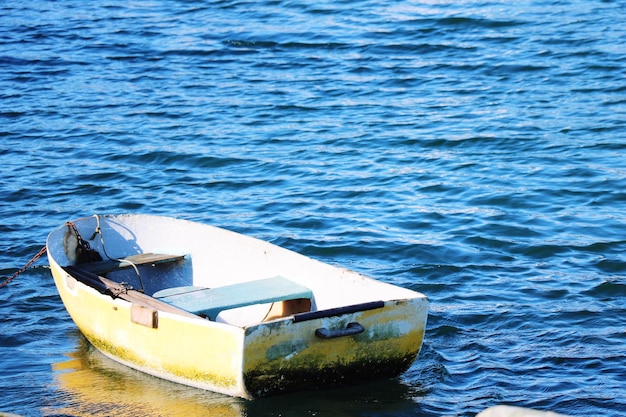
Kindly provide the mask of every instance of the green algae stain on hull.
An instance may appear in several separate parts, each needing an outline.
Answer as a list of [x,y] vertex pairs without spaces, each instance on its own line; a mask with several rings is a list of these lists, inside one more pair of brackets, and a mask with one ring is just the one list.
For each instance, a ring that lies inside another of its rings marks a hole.
[[376,360],[370,360],[349,364],[338,364],[328,367],[317,367],[294,369],[283,369],[279,367],[273,370],[267,369],[245,372],[244,377],[244,382],[247,389],[254,397],[260,397],[294,391],[322,389],[335,387],[364,382],[372,380],[394,377],[402,373],[408,369],[415,359],[416,355],[412,354],[404,357]]
[[[342,317],[336,316],[296,323],[286,321],[258,326],[247,330],[246,339],[244,373],[244,383],[248,392],[255,398],[290,391],[326,388],[397,376],[409,368],[418,355],[424,335],[425,315],[420,315],[427,303],[391,302],[386,307],[377,310],[360,312]],[[358,321],[366,329],[361,334],[324,339],[315,336],[316,330],[321,327],[343,329],[352,321]],[[424,317],[416,322],[415,317]]]

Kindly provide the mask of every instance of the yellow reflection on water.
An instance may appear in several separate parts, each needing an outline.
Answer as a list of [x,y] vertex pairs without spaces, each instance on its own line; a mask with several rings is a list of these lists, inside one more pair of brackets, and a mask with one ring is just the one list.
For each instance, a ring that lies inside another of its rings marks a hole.
[[52,364],[55,383],[54,391],[58,394],[50,402],[50,406],[42,412],[48,414],[82,416],[208,416],[241,417],[246,414],[242,411],[245,400],[225,396],[177,384],[144,374],[117,363],[106,357],[93,348],[84,338],[80,336],[80,344],[77,350],[67,355],[70,359]]
[[328,417],[353,417],[359,415],[385,416],[392,415],[422,415],[419,402],[425,392],[416,380],[412,388],[395,379],[377,381],[365,384],[327,390],[295,392],[249,401],[193,388],[163,380],[126,367],[104,356],[89,344],[84,337],[77,332],[78,347],[72,352],[67,354],[67,360],[52,364],[54,382],[50,389],[53,394],[47,401],[48,406],[40,411],[44,415],[67,416],[86,416],[101,417],[105,416],[138,417],[175,416],[188,417],[202,416],[221,417],[265,417],[269,415],[288,417],[299,417],[309,415],[318,415]]

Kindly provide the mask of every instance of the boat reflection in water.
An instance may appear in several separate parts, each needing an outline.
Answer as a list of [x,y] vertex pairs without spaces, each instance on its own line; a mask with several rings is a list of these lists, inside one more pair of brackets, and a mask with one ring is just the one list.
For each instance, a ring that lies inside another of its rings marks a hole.
[[285,416],[322,415],[341,417],[364,415],[388,416],[409,414],[419,416],[427,415],[420,410],[419,400],[413,397],[422,395],[395,379],[370,382],[363,384],[326,390],[289,393],[250,401],[190,387],[160,379],[122,365],[108,358],[99,352],[77,331],[76,336],[78,343],[77,350],[67,354],[68,360],[52,364],[55,379],[54,396],[49,407],[41,412],[46,415],[97,416],[198,416],[243,417],[277,415]]
[[59,395],[54,399],[55,405],[45,410],[45,414],[65,414],[75,416],[207,416],[239,417],[244,415],[242,407],[244,400],[213,393],[162,380],[124,366],[106,357],[95,349],[83,336],[76,334],[80,342],[77,350],[67,355],[69,359],[52,365]]

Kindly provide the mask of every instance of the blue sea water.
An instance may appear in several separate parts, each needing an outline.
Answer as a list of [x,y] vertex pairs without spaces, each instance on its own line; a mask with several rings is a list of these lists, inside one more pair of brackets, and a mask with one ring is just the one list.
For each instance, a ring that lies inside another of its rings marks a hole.
[[175,385],[118,366],[94,351],[77,330],[59,300],[44,259],[0,291],[0,411],[24,415],[161,416],[473,416],[488,406],[507,404],[550,410],[574,416],[626,416],[626,25],[626,4],[621,1],[414,1],[184,0],[102,1],[2,0],[0,14],[0,273],[6,278],[38,252],[50,230],[77,216],[129,212],[168,215],[213,224],[264,239],[326,262],[425,293],[432,302],[424,347],[410,370],[397,379],[326,391],[297,393],[249,402]]

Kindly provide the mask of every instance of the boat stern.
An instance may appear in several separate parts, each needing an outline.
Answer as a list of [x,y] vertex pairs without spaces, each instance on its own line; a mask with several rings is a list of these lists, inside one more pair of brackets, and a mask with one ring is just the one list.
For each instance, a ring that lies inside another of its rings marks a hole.
[[244,345],[244,362],[243,377],[246,388],[251,397],[259,397],[289,391],[334,387],[374,379],[396,376],[405,371],[416,359],[423,341],[428,307],[428,300],[424,297],[382,302],[373,302],[331,310],[297,314],[288,319],[265,323],[247,328]]

